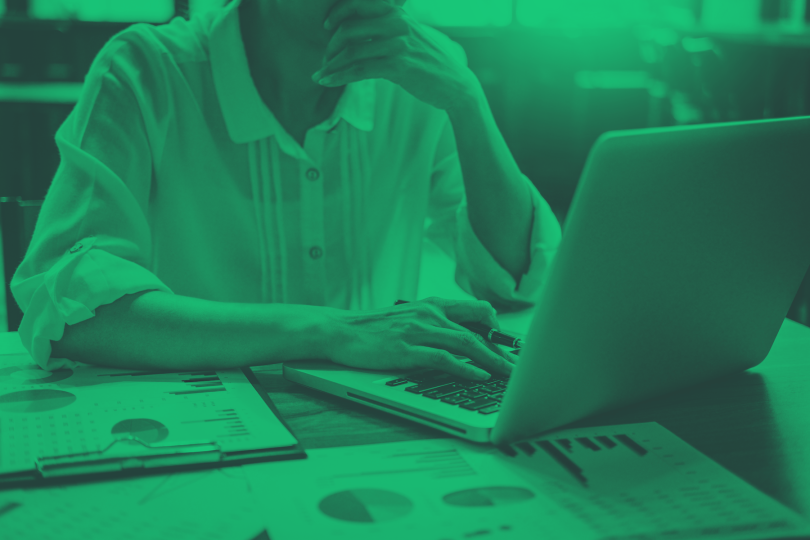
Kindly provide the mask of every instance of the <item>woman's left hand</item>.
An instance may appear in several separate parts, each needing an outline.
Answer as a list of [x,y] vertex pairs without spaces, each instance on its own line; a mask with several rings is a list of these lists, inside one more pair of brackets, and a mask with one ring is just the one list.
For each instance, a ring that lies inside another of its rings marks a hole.
[[325,23],[326,30],[336,29],[326,49],[324,66],[311,77],[324,86],[335,87],[362,80],[379,78],[386,79],[402,87],[416,98],[437,108],[447,110],[469,98],[479,85],[475,75],[449,46],[431,36],[425,26],[415,20],[401,7],[388,0],[341,0],[331,11]]

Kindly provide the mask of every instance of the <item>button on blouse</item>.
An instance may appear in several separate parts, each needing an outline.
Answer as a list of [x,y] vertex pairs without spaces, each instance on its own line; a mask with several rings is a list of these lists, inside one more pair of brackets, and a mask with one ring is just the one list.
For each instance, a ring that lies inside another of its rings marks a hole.
[[[397,299],[415,300],[424,240],[432,241],[455,260],[457,284],[474,296],[511,309],[531,306],[561,237],[558,221],[527,177],[523,177],[534,206],[529,271],[517,281],[495,261],[473,233],[467,214],[463,182],[454,135],[446,113],[423,103],[389,81],[378,79],[348,84],[330,117],[307,132],[303,147],[287,133],[261,99],[250,75],[240,31],[237,1],[186,21],[178,17],[166,25],[134,24],[110,40],[96,58],[86,78],[80,100],[55,137],[62,161],[44,202],[28,252],[12,278],[11,291],[24,314],[19,333],[23,345],[42,368],[53,369],[70,362],[51,356],[51,341],[61,340],[65,327],[94,317],[96,307],[147,289],[229,303],[281,302],[362,310],[392,305]],[[434,30],[437,39],[450,39]]]

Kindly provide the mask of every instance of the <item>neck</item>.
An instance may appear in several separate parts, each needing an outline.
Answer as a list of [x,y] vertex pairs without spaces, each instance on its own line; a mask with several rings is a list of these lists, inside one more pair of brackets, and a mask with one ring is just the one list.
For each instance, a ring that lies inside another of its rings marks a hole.
[[274,2],[244,2],[240,7],[240,26],[252,77],[262,98],[267,106],[277,114],[283,115],[290,114],[315,114],[320,104],[332,89],[321,86],[311,80],[311,75],[321,68],[325,46],[303,39],[299,36],[290,35],[275,11]]

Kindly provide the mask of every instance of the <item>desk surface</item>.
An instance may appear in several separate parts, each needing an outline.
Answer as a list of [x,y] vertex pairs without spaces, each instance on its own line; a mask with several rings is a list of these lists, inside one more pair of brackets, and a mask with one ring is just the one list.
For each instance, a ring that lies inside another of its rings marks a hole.
[[[592,426],[654,421],[662,425],[700,451],[749,483],[805,516],[810,515],[810,442],[810,328],[786,319],[768,358],[760,366],[745,372],[634,406],[581,421],[570,426]],[[442,432],[285,381],[278,365],[259,368],[258,377],[302,444],[309,449],[338,446],[446,437]],[[518,317],[502,321],[502,327],[520,330],[523,325]]]
[[[613,412],[596,416],[571,426],[591,426],[656,421],[744,480],[805,516],[810,517],[810,452],[810,329],[792,321],[786,320],[769,355],[763,363],[752,370]],[[288,382],[281,376],[280,365],[256,367],[258,377],[302,444],[309,449],[337,446],[447,437],[442,433],[406,420]],[[16,333],[2,333],[0,337],[0,354],[25,354]],[[501,317],[503,329],[525,330],[528,318],[525,313],[508,315]]]

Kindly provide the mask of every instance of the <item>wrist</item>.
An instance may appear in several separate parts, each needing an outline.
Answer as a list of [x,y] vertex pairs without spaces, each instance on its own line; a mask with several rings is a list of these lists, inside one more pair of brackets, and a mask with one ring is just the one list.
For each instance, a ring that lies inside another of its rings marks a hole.
[[343,310],[320,306],[270,303],[272,304],[259,304],[266,315],[264,326],[267,339],[266,350],[274,351],[275,362],[306,360],[331,360],[333,347],[340,336],[344,334],[341,314]]
[[456,98],[456,99],[446,110],[451,122],[466,118],[480,110],[481,103],[486,101],[486,96],[480,83],[475,77]]
[[334,308],[322,307],[319,311],[314,321],[315,325],[315,329],[312,335],[317,335],[314,353],[316,358],[324,360],[334,361],[337,352],[347,341],[351,339],[351,333],[349,320],[351,316],[357,314],[346,310]]

